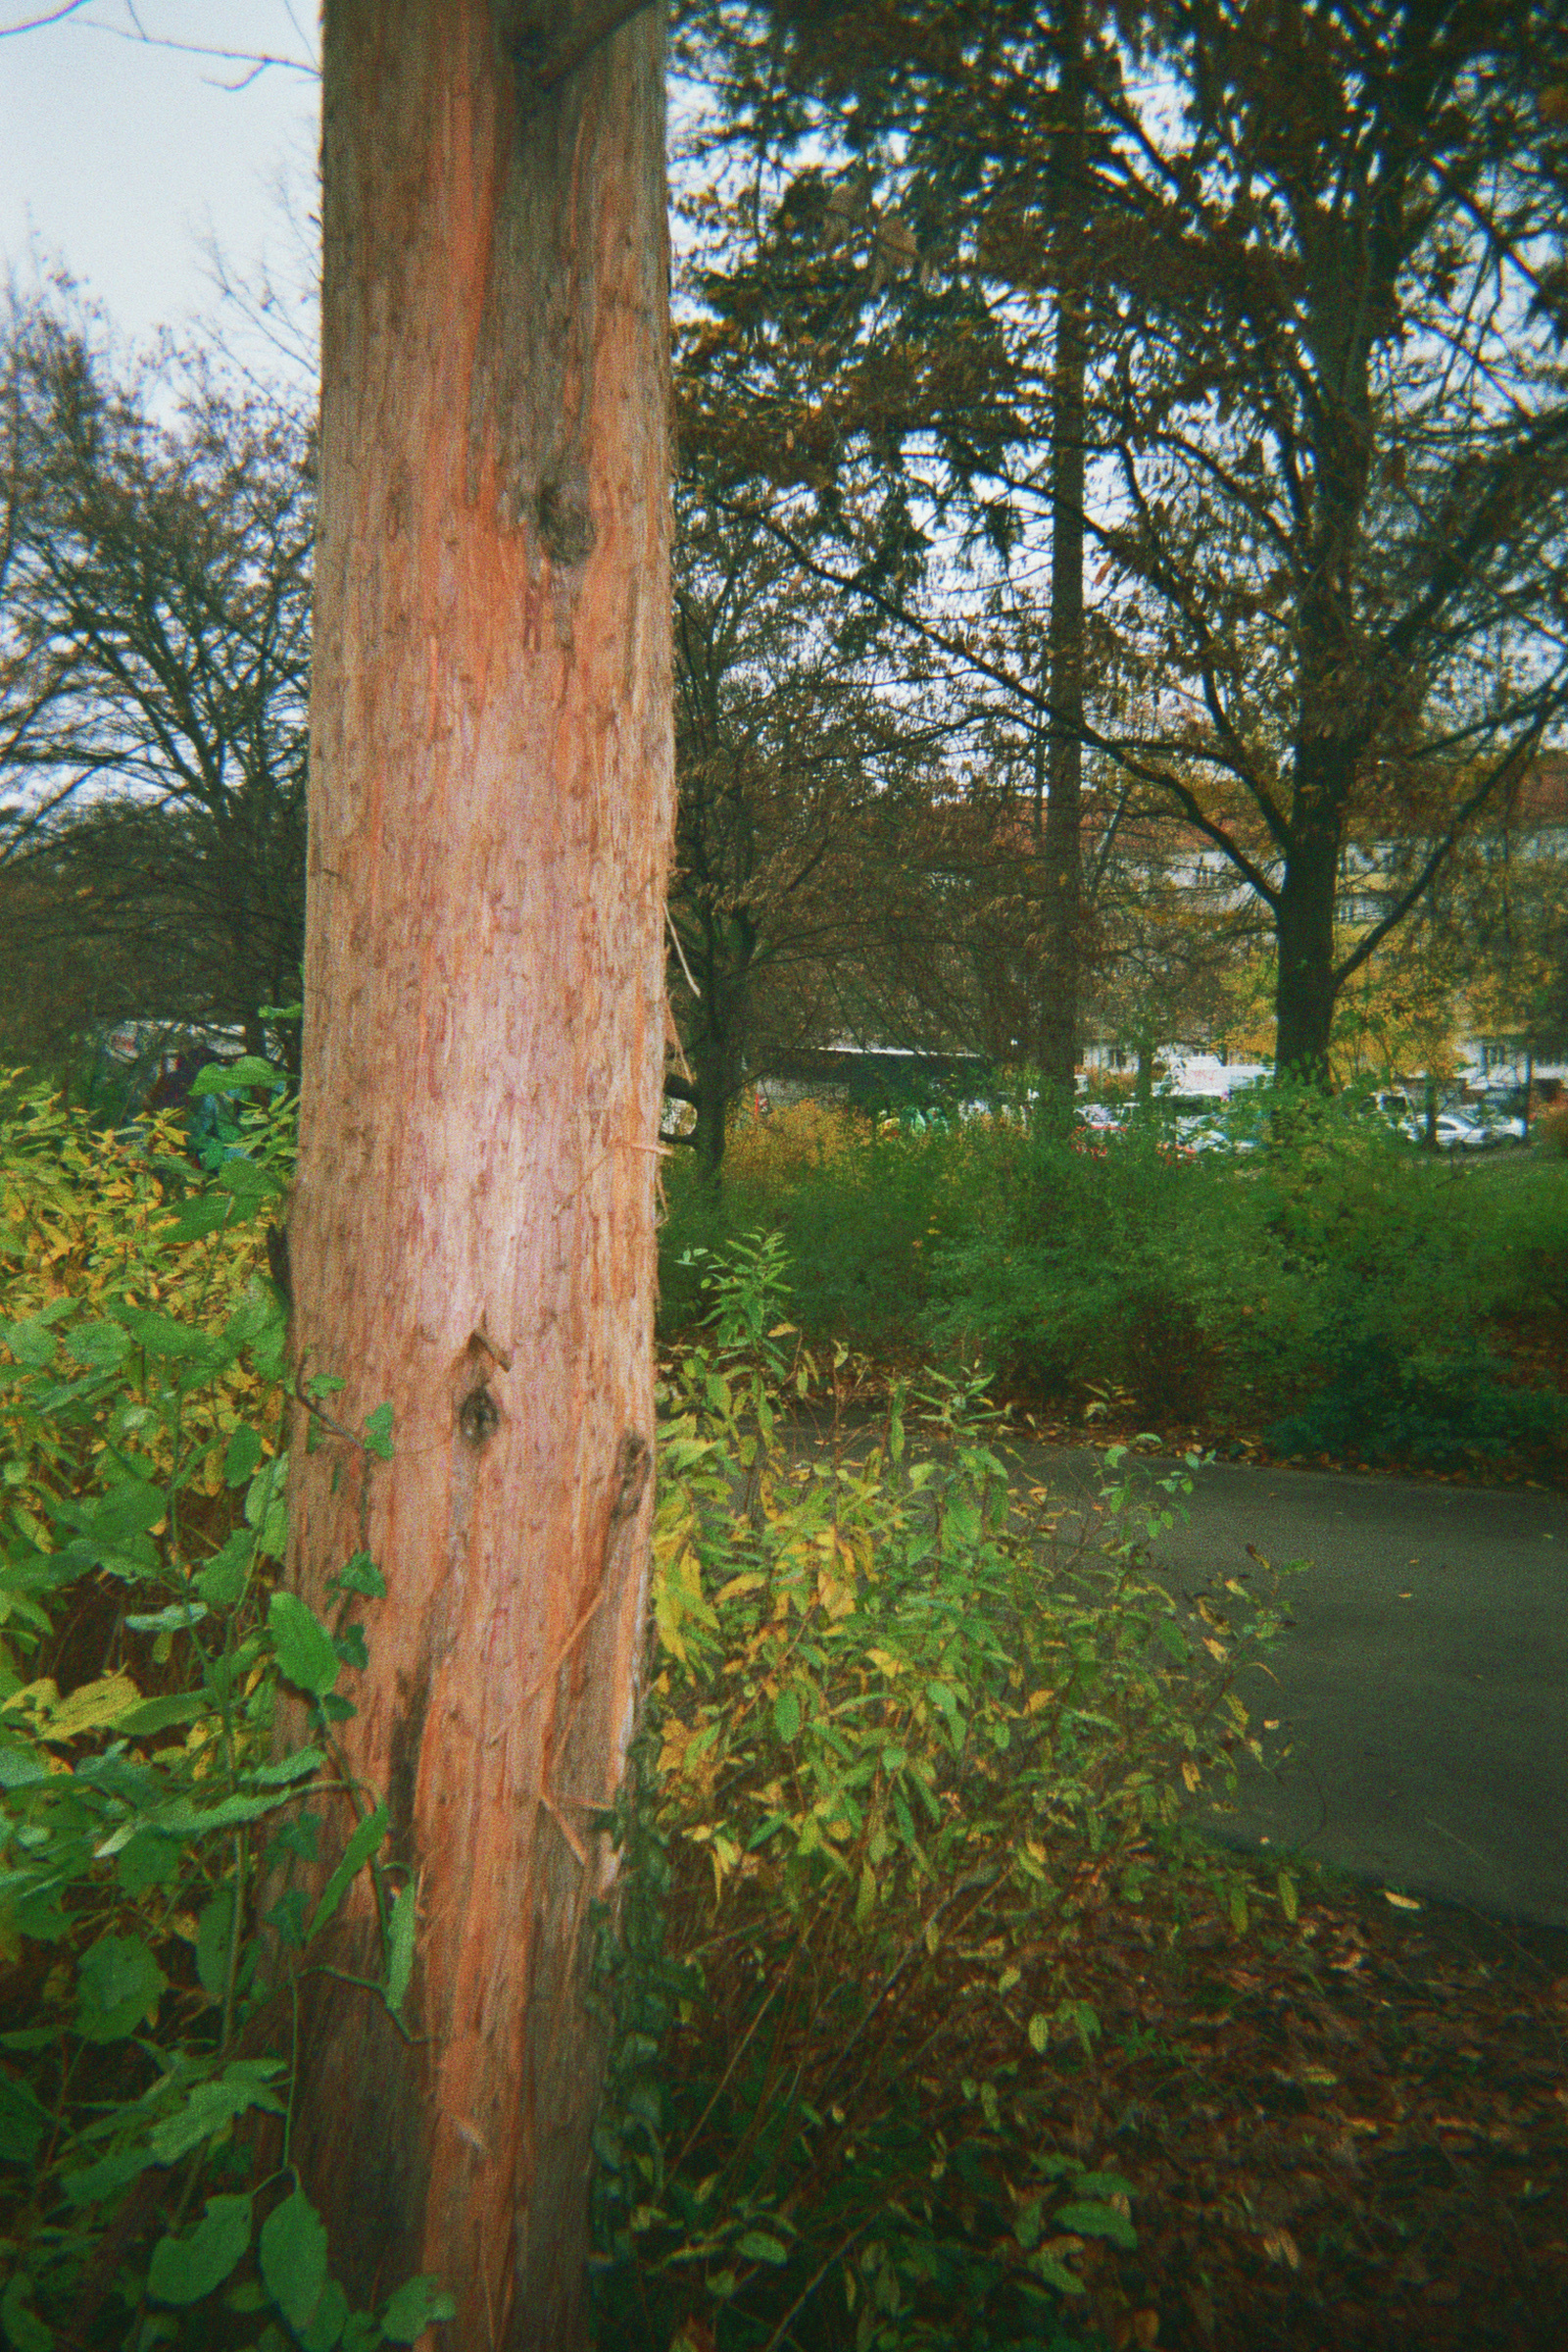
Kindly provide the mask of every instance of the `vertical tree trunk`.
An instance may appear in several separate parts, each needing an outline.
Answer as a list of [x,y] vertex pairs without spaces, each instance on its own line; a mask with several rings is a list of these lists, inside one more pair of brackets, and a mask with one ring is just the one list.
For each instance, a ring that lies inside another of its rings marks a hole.
[[1058,213],[1054,234],[1056,321],[1053,374],[1051,485],[1052,581],[1049,650],[1050,731],[1044,845],[1045,918],[1038,1058],[1043,1077],[1072,1095],[1078,1053],[1081,943],[1081,735],[1084,702],[1084,612],[1085,381],[1087,358],[1084,207],[1086,200],[1082,0],[1064,0],[1062,15],[1063,62],[1057,96],[1064,123],[1057,140]]
[[[373,1997],[320,1973],[301,1978],[301,2100],[293,2153],[330,2230],[336,2274],[361,2297],[432,2270],[458,2298],[455,2345],[568,2348],[584,2341],[587,2183],[602,2037],[586,1998],[590,1905],[610,1892],[614,1862],[593,1821],[619,1784],[642,1645],[653,1416],[654,1189],[662,1055],[662,910],[673,809],[668,625],[667,328],[662,15],[640,13],[547,88],[551,60],[593,12],[488,0],[326,0],[323,73],[324,267],[321,527],[317,578],[302,1149],[293,1223],[297,1354],[348,1383],[331,1409],[347,1425],[390,1400],[396,1457],[383,1467],[331,1442],[293,1449],[294,1579],[323,1614],[325,1582],[363,1541],[389,1588],[364,1610],[370,1664],[340,1736],[353,1771],[391,1806],[391,1853],[418,1882],[418,1951],[405,2040]],[[377,1928],[362,1876],[323,1957],[347,1976],[378,1973]],[[322,1840],[341,1848],[347,1807]]]
[[1276,1068],[1279,1074],[1325,1086],[1329,1080],[1329,1044],[1337,993],[1334,975],[1334,917],[1339,869],[1342,812],[1348,797],[1351,755],[1348,747],[1320,737],[1298,745],[1291,832],[1276,909]]
[[732,1097],[725,1088],[726,1060],[720,1050],[704,1052],[700,1042],[690,1056],[697,1080],[696,1118],[691,1138],[703,1190],[716,1197],[721,1186],[727,1113]]

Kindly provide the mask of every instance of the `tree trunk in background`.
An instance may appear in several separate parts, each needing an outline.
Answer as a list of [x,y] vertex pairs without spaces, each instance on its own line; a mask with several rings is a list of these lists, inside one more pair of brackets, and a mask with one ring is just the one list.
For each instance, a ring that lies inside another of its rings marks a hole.
[[1334,921],[1344,807],[1348,793],[1352,756],[1347,746],[1320,737],[1298,744],[1290,833],[1275,914],[1276,950],[1276,1069],[1280,1075],[1327,1087],[1329,1081],[1329,1044],[1337,993],[1334,955]]
[[1084,706],[1084,530],[1087,331],[1085,270],[1085,102],[1081,0],[1066,0],[1062,10],[1063,60],[1057,95],[1063,125],[1058,138],[1058,212],[1053,239],[1056,319],[1052,388],[1052,593],[1049,645],[1049,752],[1044,850],[1045,910],[1038,1056],[1042,1077],[1072,1096],[1078,1055],[1081,943],[1081,733]]
[[721,1188],[723,1159],[727,1135],[727,1115],[733,1097],[726,1094],[717,1076],[709,1072],[704,1057],[694,1055],[694,1067],[698,1070],[699,1084],[696,1096],[696,1116],[691,1139],[702,1188],[715,1197]]
[[[330,2230],[333,2271],[363,2299],[428,2270],[458,2297],[454,2345],[567,2348],[585,2341],[587,2181],[604,2034],[586,2002],[589,1906],[611,1891],[614,1859],[591,1824],[617,1788],[638,1694],[653,1443],[654,1193],[663,1044],[663,900],[673,810],[669,648],[667,318],[662,14],[645,10],[545,88],[574,15],[479,0],[326,0],[323,74],[324,268],[321,528],[317,577],[302,1151],[292,1228],[297,1353],[348,1382],[331,1410],[350,1427],[390,1399],[396,1457],[383,1466],[333,1442],[294,1449],[292,1577],[323,1615],[325,1582],[363,1541],[385,1574],[388,1597],[364,1607],[370,1664],[340,1736],[353,1771],[391,1806],[391,1855],[418,1878],[418,1949],[406,2041],[374,1996],[315,1973],[301,1977],[301,2106],[292,2152]],[[363,1873],[321,1957],[350,1976],[380,1973],[378,1930]],[[341,1850],[347,1807],[322,1841]]]

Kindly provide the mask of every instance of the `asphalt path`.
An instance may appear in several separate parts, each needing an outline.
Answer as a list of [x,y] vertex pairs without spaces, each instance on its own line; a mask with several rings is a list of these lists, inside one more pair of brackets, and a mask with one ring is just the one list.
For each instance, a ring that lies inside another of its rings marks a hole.
[[[1493,1915],[1568,1929],[1568,1504],[1561,1495],[1522,1489],[1479,1490],[1434,1482],[1220,1464],[1199,1470],[1185,1519],[1156,1543],[1155,1562],[1171,1590],[1196,1590],[1210,1574],[1250,1568],[1249,1544],[1276,1566],[1298,1559],[1311,1563],[1285,1586],[1290,1625],[1268,1657],[1278,1688],[1258,1682],[1248,1698],[1256,1715],[1282,1719],[1273,1743],[1292,1750],[1272,1771],[1245,1763],[1239,1812],[1212,1825],[1225,1841],[1286,1857],[1296,1851],[1404,1894],[1455,1901]],[[1074,1508],[1093,1506],[1097,1455],[1020,1446],[1020,1471]]]

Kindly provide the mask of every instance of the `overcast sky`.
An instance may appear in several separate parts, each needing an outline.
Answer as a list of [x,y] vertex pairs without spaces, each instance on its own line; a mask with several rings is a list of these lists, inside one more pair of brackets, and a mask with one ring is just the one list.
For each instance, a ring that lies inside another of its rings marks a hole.
[[[179,42],[312,62],[318,33],[313,0],[86,0],[57,22],[11,31],[56,13],[63,0],[0,0],[0,239],[6,268],[23,292],[58,262],[74,273],[125,336],[139,342],[164,325],[177,329],[215,305],[203,240],[215,235],[232,268],[252,272],[265,253],[275,273],[300,277],[304,264],[275,199],[279,181],[287,183],[302,217],[313,208],[318,85],[306,74],[271,67],[240,88],[247,67],[157,43]],[[134,38],[138,23],[153,41]]]

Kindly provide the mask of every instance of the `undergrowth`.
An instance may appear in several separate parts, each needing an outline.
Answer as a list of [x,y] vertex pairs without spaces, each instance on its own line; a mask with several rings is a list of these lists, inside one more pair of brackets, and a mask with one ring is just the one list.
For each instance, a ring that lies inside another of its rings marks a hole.
[[[973,1378],[896,1390],[876,1442],[799,1453],[779,1416],[781,1398],[818,1374],[779,1311],[782,1251],[768,1237],[706,1268],[713,1302],[704,1343],[678,1349],[667,1369],[657,1561],[659,1667],[631,1810],[632,1894],[615,1979],[622,2033],[601,2133],[602,2341],[621,2346],[877,2348],[1084,2343],[1073,2317],[1105,2266],[1136,2244],[1136,2182],[1042,2128],[1047,2097],[1092,2049],[1100,2020],[1075,1987],[1071,1943],[1087,1914],[1141,1905],[1152,1885],[1212,1888],[1225,1871],[1191,1831],[1196,1792],[1226,1800],[1239,1747],[1262,1752],[1236,1676],[1278,1628],[1269,1571],[1177,1601],[1148,1571],[1149,1539],[1180,1504],[1187,1468],[1150,1488],[1113,1456],[1097,1526],[1063,1548],[1049,1541],[1042,1498],[1017,1508],[992,1443],[996,1418]],[[1240,1877],[1224,1880],[1236,1927],[1248,1925]],[[1294,1916],[1296,1887],[1283,1873],[1269,1898]]]
[[[261,1274],[257,1217],[276,1201],[293,1154],[287,1110],[242,1113],[209,1179],[184,1155],[181,1129],[151,1121],[134,1142],[115,1142],[35,1093],[0,1125],[0,1256],[8,1313],[0,1323],[4,1510],[0,1526],[0,1996],[12,2029],[0,2034],[0,2330],[14,2352],[79,2346],[257,2346],[260,2352],[356,2352],[414,2340],[451,2306],[431,2278],[409,2279],[374,2312],[353,2312],[330,2274],[324,2230],[287,2160],[294,2083],[284,2060],[246,2052],[245,2028],[282,1952],[309,1964],[309,1946],[361,1868],[374,1868],[388,1819],[370,1791],[347,1789],[363,1820],[311,1917],[282,1882],[290,1855],[310,1849],[313,1797],[344,1791],[331,1727],[352,1704],[335,1686],[367,1658],[354,1601],[383,1591],[368,1558],[344,1562],[333,1627],[276,1583],[286,1538],[281,1429],[283,1307]],[[413,1889],[376,1875],[386,1941],[382,1997],[396,2014],[413,1964]],[[280,1684],[308,1703],[309,1743],[280,1752],[272,1722]],[[389,1449],[387,1414],[365,1442]]]
[[1540,1375],[1568,1316],[1568,1165],[1544,1148],[1494,1161],[1426,1152],[1343,1102],[1279,1094],[1241,1102],[1230,1116],[1232,1150],[1188,1153],[1175,1127],[1151,1114],[1119,1133],[1063,1130],[1025,1112],[910,1132],[802,1104],[738,1128],[721,1196],[705,1195],[684,1163],[674,1165],[661,1270],[665,1329],[690,1328],[705,1306],[694,1248],[723,1246],[748,1229],[780,1230],[791,1252],[794,1311],[814,1346],[834,1339],[891,1359],[984,1360],[1013,1396],[1076,1411],[1103,1396],[1124,1396],[1142,1424],[1248,1431],[1279,1452],[1461,1470],[1489,1462],[1548,1469],[1568,1443],[1568,1404]]
[[[1141,1496],[1113,1462],[1098,1535],[1062,1548],[1042,1506],[1009,1498],[983,1383],[969,1376],[896,1391],[875,1441],[803,1457],[784,1415],[846,1369],[806,1349],[784,1310],[782,1245],[768,1237],[692,1267],[712,1301],[710,1331],[665,1366],[651,1688],[624,1808],[625,1902],[601,1924],[606,1990],[621,2026],[598,2143],[601,2340],[622,2347],[1018,2345],[1090,2340],[1077,2318],[1136,2243],[1137,2180],[1041,2129],[1043,2087],[1080,2065],[1100,2027],[1071,1965],[1074,1927],[1106,1907],[1136,1911],[1151,1886],[1216,1886],[1246,1927],[1244,1881],[1189,1838],[1189,1800],[1225,1801],[1238,1749],[1258,1741],[1235,1676],[1275,1623],[1269,1595],[1237,1580],[1179,1604],[1147,1572],[1149,1522],[1179,1506],[1185,1470]],[[283,1589],[282,1305],[265,1276],[262,1226],[291,1173],[287,1106],[239,1112],[204,1173],[173,1125],[105,1140],[41,1095],[12,1102],[0,1133],[4,1507],[0,1542],[0,2332],[16,2352],[166,2345],[313,2352],[413,2341],[452,2308],[433,2278],[408,2279],[373,2311],[350,2311],[320,2224],[289,2163],[293,2071],[246,2040],[270,1983],[312,1967],[312,1944],[358,1872],[369,1873],[383,1936],[379,1980],[345,1994],[402,2009],[416,1957],[413,1884],[383,1856],[388,1818],[376,1791],[347,1784],[333,1734],[374,1642],[381,1577],[363,1553],[341,1564],[329,1625]],[[313,1909],[286,1883],[292,1859],[312,1856],[315,1803],[349,1796],[361,1825]],[[306,1745],[282,1743],[280,1688],[306,1703]],[[360,1434],[372,1457],[393,1443],[386,1407]],[[1264,1899],[1295,1911],[1284,1873]]]

